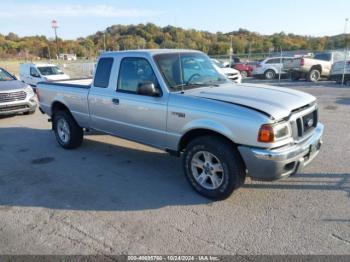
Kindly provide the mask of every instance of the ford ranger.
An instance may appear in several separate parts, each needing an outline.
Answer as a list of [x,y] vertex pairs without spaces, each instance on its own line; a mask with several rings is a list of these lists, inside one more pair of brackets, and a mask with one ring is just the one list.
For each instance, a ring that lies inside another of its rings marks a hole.
[[191,186],[198,192],[206,197],[217,200],[226,198],[243,184],[247,175],[255,179],[272,180],[295,174],[312,161],[319,151],[322,143],[323,125],[319,122],[318,107],[315,97],[305,93],[285,88],[247,84],[236,85],[215,69],[209,57],[201,52],[189,50],[163,50],[108,52],[101,55],[98,61],[93,80],[73,80],[38,83],[38,92],[41,112],[49,114],[57,141],[65,150],[79,147],[83,140],[84,131],[97,130],[119,137],[156,147],[177,156],[182,156],[183,170]]

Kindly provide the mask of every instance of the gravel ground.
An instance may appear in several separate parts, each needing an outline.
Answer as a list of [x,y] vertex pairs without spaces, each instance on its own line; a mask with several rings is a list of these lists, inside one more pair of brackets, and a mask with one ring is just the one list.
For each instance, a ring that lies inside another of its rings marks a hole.
[[[225,201],[213,202],[201,197],[191,189],[182,172],[179,159],[145,146],[104,135],[94,134],[86,136],[83,146],[76,151],[65,151],[58,146],[45,116],[38,112],[31,116],[0,118],[0,254],[217,254],[350,254],[350,134],[350,88],[341,88],[326,81],[316,85],[299,82],[282,81],[281,85],[302,90],[316,95],[319,99],[321,121],[325,124],[324,145],[320,155],[302,173],[290,178],[274,182],[258,182],[247,179],[246,185]],[[265,82],[272,85],[277,82]]]

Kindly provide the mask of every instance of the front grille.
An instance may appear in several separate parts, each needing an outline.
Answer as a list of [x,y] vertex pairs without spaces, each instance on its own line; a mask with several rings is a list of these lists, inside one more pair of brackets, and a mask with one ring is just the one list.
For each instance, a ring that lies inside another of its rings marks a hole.
[[0,112],[8,112],[18,110],[24,109],[28,109],[29,107],[25,105],[20,105],[22,106],[11,106],[0,108]]
[[17,92],[1,93],[0,94],[0,103],[8,102],[12,102],[16,101],[25,100],[26,96],[26,92],[22,91]]
[[299,139],[300,138],[304,136],[310,132],[317,126],[318,122],[318,110],[314,110],[313,112],[307,114],[300,117],[296,120],[298,135]]

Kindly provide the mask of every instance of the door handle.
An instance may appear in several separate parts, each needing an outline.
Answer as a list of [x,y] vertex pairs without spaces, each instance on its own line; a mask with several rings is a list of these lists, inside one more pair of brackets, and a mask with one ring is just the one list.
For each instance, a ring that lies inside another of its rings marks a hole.
[[115,98],[112,99],[113,104],[118,105],[119,105],[119,99]]

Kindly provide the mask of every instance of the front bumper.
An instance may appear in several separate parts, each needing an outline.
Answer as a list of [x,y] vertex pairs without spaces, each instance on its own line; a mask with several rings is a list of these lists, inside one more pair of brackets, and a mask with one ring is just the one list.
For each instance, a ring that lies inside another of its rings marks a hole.
[[28,112],[32,112],[36,110],[37,104],[37,103],[34,97],[32,97],[32,98],[21,101],[18,101],[6,103],[0,103],[0,115],[2,116],[11,115]]
[[242,81],[242,76],[239,74],[235,75],[228,75],[227,78],[235,83],[236,83],[240,84]]
[[248,175],[255,179],[264,180],[273,180],[292,175],[299,172],[315,158],[319,152],[322,144],[322,138],[324,127],[320,122],[314,130],[312,135],[305,141],[301,143],[286,147],[275,149],[262,149],[245,146],[239,146],[238,148],[245,163],[248,171]]

